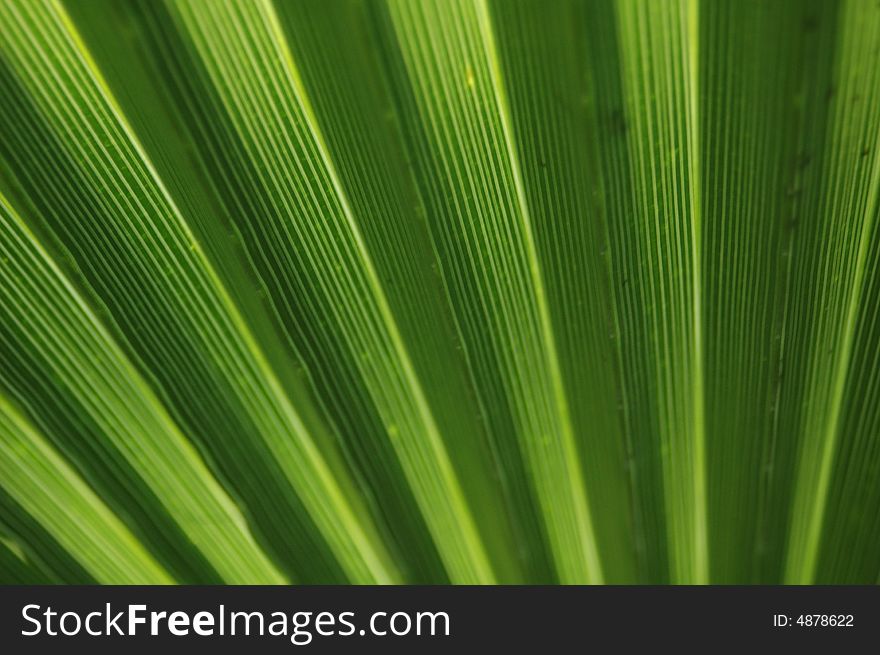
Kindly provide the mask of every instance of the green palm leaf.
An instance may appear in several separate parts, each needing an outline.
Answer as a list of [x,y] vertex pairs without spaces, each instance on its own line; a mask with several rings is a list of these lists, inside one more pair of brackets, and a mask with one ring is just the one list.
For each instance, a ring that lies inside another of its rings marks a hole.
[[880,198],[880,9],[870,0],[666,0],[217,0],[0,0],[0,578],[3,582],[610,583],[876,582],[880,573],[880,239],[875,228]]

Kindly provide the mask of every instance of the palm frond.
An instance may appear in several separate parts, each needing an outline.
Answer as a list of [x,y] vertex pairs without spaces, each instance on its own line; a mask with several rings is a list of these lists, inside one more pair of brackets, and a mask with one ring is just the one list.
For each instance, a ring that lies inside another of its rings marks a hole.
[[880,569],[880,283],[880,66],[880,10],[872,0],[671,0],[657,3],[632,0],[0,0],[0,579],[4,582],[609,583],[876,582]]

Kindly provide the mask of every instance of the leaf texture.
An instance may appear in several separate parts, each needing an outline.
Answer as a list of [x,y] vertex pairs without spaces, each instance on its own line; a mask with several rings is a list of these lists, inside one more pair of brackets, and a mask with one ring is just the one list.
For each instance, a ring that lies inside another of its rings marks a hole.
[[284,583],[876,583],[880,574],[880,234],[880,8],[871,0],[668,0],[217,0],[0,0],[0,578],[3,582]]

